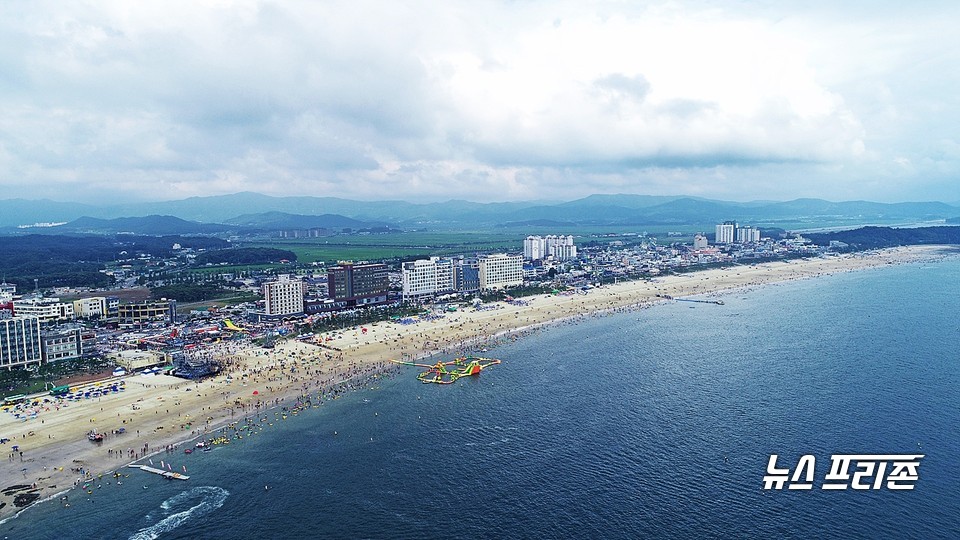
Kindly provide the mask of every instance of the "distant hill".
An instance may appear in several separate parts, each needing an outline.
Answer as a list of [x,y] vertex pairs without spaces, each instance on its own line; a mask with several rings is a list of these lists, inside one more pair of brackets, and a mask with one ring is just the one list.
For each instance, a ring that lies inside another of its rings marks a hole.
[[940,202],[930,202],[878,203],[866,201],[852,201],[835,203],[817,199],[798,199],[794,201],[775,203],[757,209],[757,216],[827,216],[862,217],[870,219],[893,218],[940,219],[956,214],[958,208]]
[[627,194],[595,194],[583,198],[568,202],[554,205],[560,207],[572,208],[581,207],[591,207],[614,206],[630,209],[639,209],[648,208],[675,201],[679,199],[697,199],[695,198],[680,196],[658,196]]
[[[413,203],[402,201],[358,201],[329,197],[274,197],[247,192],[229,195],[192,198],[176,201],[96,207],[43,201],[0,200],[0,228],[39,222],[69,222],[81,216],[110,220],[130,216],[166,217],[207,224],[223,224],[234,229],[248,227],[260,229],[359,228],[383,227],[449,229],[473,227],[512,226],[518,223],[545,223],[617,226],[674,225],[698,225],[733,220],[754,225],[781,226],[784,222],[817,224],[823,222],[858,224],[898,224],[960,217],[960,208],[940,202],[909,202],[889,204],[864,201],[833,202],[819,199],[798,199],[791,201],[732,202],[680,196],[654,196],[627,194],[594,195],[567,202],[528,201],[501,203],[479,203],[457,200],[440,203]],[[109,224],[86,222],[68,224],[78,230],[81,225],[89,229],[148,233],[135,222],[116,221]],[[154,223],[168,232],[209,232],[169,220]]]
[[207,224],[188,221],[172,216],[150,215],[143,217],[127,217],[111,219],[104,219],[89,217],[82,217],[62,225],[46,228],[45,232],[57,234],[68,233],[88,233],[107,234],[126,233],[150,235],[201,234],[215,234],[225,232],[230,228],[226,226],[215,224]]
[[239,226],[274,230],[281,229],[325,229],[340,230],[344,228],[360,229],[387,225],[382,223],[370,223],[335,214],[311,215],[300,215],[274,211],[254,214],[247,214],[227,220],[226,223]]
[[515,222],[508,222],[496,225],[499,227],[506,228],[542,227],[553,227],[564,228],[577,225],[572,222],[560,221],[544,219],[537,219],[535,220],[531,220]]
[[66,222],[87,215],[97,215],[104,210],[96,206],[59,202],[47,200],[6,199],[8,200],[0,200],[0,227],[14,227],[39,223],[55,223]]
[[[458,216],[471,219],[470,215],[478,212],[495,214],[527,207],[536,203],[476,203],[465,201],[419,204],[396,200],[378,201],[359,201],[330,197],[299,196],[295,197],[274,197],[248,192],[229,195],[191,198],[179,201],[169,201],[147,204],[130,205],[122,207],[125,216],[149,213],[162,213],[202,222],[227,222],[238,216],[275,212],[287,213],[293,215],[339,215],[366,222],[387,223],[434,221],[438,219],[445,221],[457,221]],[[105,209],[114,213],[118,209]]]
[[644,214],[644,221],[659,223],[675,223],[679,224],[690,223],[693,217],[697,220],[717,223],[731,219],[743,219],[727,217],[732,215],[739,216],[744,216],[743,207],[737,203],[731,203],[702,199],[682,198],[645,209]]

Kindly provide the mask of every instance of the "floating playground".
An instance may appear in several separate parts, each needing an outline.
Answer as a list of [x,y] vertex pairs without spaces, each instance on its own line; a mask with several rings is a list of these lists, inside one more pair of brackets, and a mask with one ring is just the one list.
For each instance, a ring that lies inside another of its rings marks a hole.
[[468,356],[466,357],[459,357],[451,361],[444,362],[440,361],[434,364],[424,364],[413,362],[390,360],[396,364],[407,365],[424,368],[425,370],[416,376],[423,383],[452,384],[463,377],[479,375],[486,368],[501,363],[501,360],[481,357]]

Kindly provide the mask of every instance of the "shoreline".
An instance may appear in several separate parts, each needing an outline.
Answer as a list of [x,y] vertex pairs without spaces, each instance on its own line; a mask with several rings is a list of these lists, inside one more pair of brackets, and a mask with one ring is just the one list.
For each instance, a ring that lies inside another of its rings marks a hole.
[[[768,262],[616,284],[592,290],[586,295],[542,295],[524,298],[526,305],[496,304],[497,308],[476,312],[457,312],[442,318],[405,326],[384,322],[370,325],[369,333],[358,328],[326,333],[338,351],[289,340],[268,351],[251,346],[226,344],[210,352],[228,359],[222,373],[205,381],[191,381],[164,376],[127,378],[127,391],[96,400],[78,402],[40,412],[34,419],[16,420],[8,412],[0,416],[0,435],[12,439],[1,448],[21,447],[0,465],[0,490],[14,485],[37,485],[21,492],[37,493],[38,499],[22,507],[15,507],[12,493],[1,496],[0,523],[5,523],[33,505],[56,499],[74,489],[81,480],[93,480],[200,438],[213,437],[232,423],[252,415],[289,405],[293,401],[317,393],[322,402],[365,386],[381,377],[401,371],[389,359],[421,359],[439,354],[464,353],[506,339],[519,339],[530,332],[568,321],[642,309],[667,301],[656,294],[680,297],[726,294],[772,284],[894,264],[933,261],[958,254],[955,246],[915,246],[837,257]],[[92,428],[116,429],[121,426],[127,430],[125,435],[110,434],[102,444],[87,442],[85,434]],[[79,477],[76,468],[81,468],[88,473]]]

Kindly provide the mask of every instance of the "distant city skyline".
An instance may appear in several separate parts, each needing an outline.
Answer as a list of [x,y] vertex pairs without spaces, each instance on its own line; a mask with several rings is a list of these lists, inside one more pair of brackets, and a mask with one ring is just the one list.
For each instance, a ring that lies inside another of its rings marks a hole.
[[0,199],[24,198],[101,204],[174,200],[249,191],[275,196],[328,196],[360,200],[441,201],[459,199],[481,202],[576,199],[592,194],[684,195],[736,202],[797,199],[960,202],[960,71],[955,29],[960,21],[960,3],[935,1],[906,6],[898,2],[716,2],[701,0],[638,3],[553,1],[509,2],[324,2],[227,0],[215,3],[103,1],[75,5],[46,1],[0,4]]

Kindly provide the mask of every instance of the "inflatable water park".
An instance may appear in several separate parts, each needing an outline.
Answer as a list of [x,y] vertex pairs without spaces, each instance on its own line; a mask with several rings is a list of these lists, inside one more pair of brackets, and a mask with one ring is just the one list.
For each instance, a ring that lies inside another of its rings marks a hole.
[[440,361],[434,364],[424,364],[412,362],[394,360],[390,361],[402,365],[408,365],[426,369],[416,376],[422,383],[452,384],[462,377],[479,375],[481,371],[493,365],[500,364],[502,360],[487,358],[468,356],[470,357],[459,357],[451,361],[444,362]]

